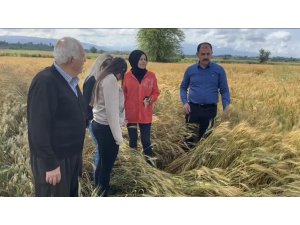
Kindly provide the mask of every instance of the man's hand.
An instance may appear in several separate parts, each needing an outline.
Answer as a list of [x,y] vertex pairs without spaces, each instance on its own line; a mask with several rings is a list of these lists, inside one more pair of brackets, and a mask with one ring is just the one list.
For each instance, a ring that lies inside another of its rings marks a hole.
[[221,119],[221,121],[228,121],[230,117],[231,112],[231,108],[229,104],[228,107],[227,105],[223,112]]
[[57,167],[57,168],[51,171],[47,171],[46,174],[46,182],[54,186],[60,182],[61,178],[60,166]]
[[184,104],[184,108],[186,113],[189,114],[191,111],[189,103],[185,103],[187,104]]

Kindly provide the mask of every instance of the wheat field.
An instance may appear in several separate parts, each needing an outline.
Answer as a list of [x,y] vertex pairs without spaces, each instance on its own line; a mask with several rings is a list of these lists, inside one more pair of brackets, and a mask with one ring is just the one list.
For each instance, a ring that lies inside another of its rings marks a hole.
[[[157,159],[157,168],[149,166],[144,160],[141,152],[133,152],[128,145],[126,129],[122,129],[126,142],[121,146],[119,154],[112,173],[111,185],[117,196],[300,196],[300,106],[299,102],[300,90],[300,66],[292,65],[221,64],[226,70],[231,93],[232,106],[229,121],[221,120],[222,111],[221,103],[218,108],[218,114],[213,132],[208,138],[190,150],[186,148],[183,141],[190,134],[185,125],[184,112],[179,96],[179,87],[184,71],[191,64],[185,63],[153,63],[149,62],[148,69],[156,73],[161,94],[159,100],[156,105],[152,133],[153,148]],[[29,160],[29,151],[27,138],[26,107],[27,91],[31,80],[36,73],[45,67],[51,65],[53,59],[41,58],[1,57],[0,68],[0,196],[34,196],[34,190]],[[80,179],[80,196],[97,196],[91,180],[91,176],[93,169],[94,146],[87,130],[84,148],[84,168],[83,175]],[[94,60],[87,60],[83,73],[79,76],[81,86]]]

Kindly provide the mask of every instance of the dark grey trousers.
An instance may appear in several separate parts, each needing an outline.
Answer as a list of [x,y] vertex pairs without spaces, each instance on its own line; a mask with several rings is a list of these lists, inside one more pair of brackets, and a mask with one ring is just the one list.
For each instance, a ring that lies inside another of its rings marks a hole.
[[198,135],[196,135],[196,137],[191,138],[189,141],[196,143],[197,142],[202,138],[206,138],[211,132],[211,128],[213,127],[216,115],[217,115],[217,105],[211,104],[205,105],[189,103],[190,105],[191,112],[190,113],[186,115],[186,121],[187,123],[191,123],[198,124]]
[[35,196],[38,197],[78,197],[78,178],[81,173],[82,169],[82,154],[80,153],[71,157],[65,158],[60,160],[61,181],[54,186],[46,183],[46,171],[45,166],[42,160],[31,154],[31,167],[34,178],[35,186]]

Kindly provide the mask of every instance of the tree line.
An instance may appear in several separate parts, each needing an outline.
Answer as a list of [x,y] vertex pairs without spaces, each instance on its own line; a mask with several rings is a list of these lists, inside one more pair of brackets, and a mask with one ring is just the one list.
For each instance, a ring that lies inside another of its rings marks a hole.
[[53,51],[54,47],[51,43],[49,45],[41,43],[37,44],[31,43],[33,42],[23,43],[19,43],[21,42],[15,43],[9,43],[5,41],[0,41],[0,49],[10,49],[15,50],[19,49],[24,50],[36,50],[49,51]]

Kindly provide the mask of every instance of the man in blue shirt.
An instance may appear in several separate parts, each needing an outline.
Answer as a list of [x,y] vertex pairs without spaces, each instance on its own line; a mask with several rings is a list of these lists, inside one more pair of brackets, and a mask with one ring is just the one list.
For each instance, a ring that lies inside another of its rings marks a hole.
[[230,102],[230,93],[225,70],[218,64],[211,62],[212,54],[212,45],[206,41],[198,45],[197,50],[197,55],[199,59],[198,63],[192,65],[186,69],[180,88],[180,95],[186,114],[186,122],[199,124],[198,136],[188,141],[196,142],[208,136],[213,126],[215,117],[217,113],[218,95],[220,92],[222,99],[222,103],[225,118],[228,114]]

